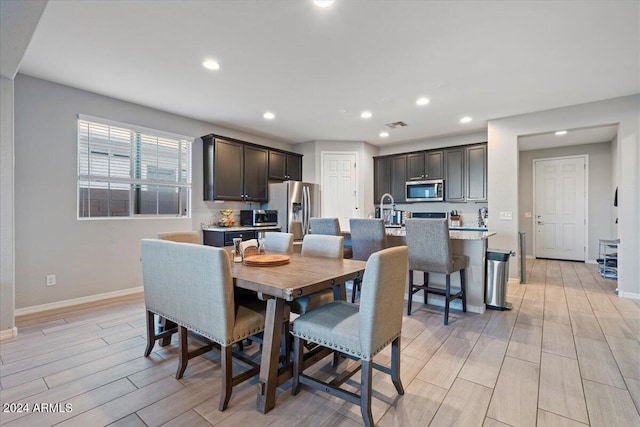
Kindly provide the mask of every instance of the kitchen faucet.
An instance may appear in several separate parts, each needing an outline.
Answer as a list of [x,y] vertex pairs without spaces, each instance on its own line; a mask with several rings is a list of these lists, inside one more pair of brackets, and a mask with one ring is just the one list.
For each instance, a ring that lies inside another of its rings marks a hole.
[[[389,224],[392,222],[391,219],[392,218],[395,211],[395,202],[393,196],[389,193],[385,193],[381,196],[380,203],[380,208],[379,206],[381,217],[382,217],[385,224]],[[389,198],[391,201],[391,211],[388,217],[385,216],[384,211],[384,202],[385,198]]]

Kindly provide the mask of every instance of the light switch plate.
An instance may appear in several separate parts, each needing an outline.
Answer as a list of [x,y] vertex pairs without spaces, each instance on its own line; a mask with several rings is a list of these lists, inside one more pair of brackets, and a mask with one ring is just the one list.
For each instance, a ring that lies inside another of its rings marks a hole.
[[532,213],[530,212],[525,212],[525,218],[532,218]]
[[508,211],[504,212],[500,212],[499,215],[499,219],[502,220],[512,220],[512,213],[511,211]]

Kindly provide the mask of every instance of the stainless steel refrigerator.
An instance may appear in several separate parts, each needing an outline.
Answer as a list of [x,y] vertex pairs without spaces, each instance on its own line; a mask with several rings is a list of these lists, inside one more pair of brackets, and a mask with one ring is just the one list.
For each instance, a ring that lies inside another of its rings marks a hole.
[[320,200],[319,185],[296,181],[287,181],[280,183],[275,183],[269,184],[269,202],[262,205],[265,209],[278,210],[278,224],[283,232],[294,233],[294,240],[302,240],[305,234],[309,233],[309,218],[320,216]]

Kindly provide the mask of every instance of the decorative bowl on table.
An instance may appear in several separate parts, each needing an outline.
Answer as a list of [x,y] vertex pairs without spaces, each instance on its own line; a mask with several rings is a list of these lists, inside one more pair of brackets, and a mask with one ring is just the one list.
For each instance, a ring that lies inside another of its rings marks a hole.
[[230,227],[234,225],[235,224],[235,220],[231,216],[234,210],[230,209],[224,209],[226,210],[221,210],[220,213],[224,216],[219,220],[218,225],[221,227]]

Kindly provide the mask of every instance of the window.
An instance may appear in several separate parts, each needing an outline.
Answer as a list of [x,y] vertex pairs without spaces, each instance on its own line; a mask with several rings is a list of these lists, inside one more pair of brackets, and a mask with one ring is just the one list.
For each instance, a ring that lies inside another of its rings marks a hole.
[[78,121],[78,218],[89,218],[151,216],[163,216],[186,217],[190,216],[191,182],[191,138],[80,115]]

